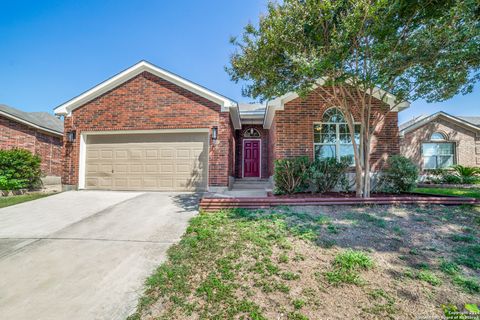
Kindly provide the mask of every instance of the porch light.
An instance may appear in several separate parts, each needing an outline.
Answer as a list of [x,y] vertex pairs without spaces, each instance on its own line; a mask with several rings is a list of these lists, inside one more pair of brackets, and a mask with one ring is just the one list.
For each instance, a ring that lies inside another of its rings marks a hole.
[[213,141],[215,142],[217,140],[218,136],[218,127],[212,127],[212,129],[211,136]]
[[74,142],[76,137],[76,132],[74,131],[71,131],[67,132],[67,141],[70,142]]

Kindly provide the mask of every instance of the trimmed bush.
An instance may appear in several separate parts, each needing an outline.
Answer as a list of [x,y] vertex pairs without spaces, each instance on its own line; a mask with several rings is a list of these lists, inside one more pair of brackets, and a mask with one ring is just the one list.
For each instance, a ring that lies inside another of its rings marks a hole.
[[312,162],[309,168],[309,175],[308,179],[310,188],[313,192],[325,193],[333,190],[342,179],[345,175],[345,172],[349,165],[349,160],[343,160],[339,162],[336,159],[330,158],[328,159],[322,159],[316,160]]
[[405,157],[398,155],[390,156],[387,162],[387,167],[384,172],[380,179],[380,189],[385,192],[394,193],[398,193],[411,191],[416,185],[418,179],[419,171],[418,167],[409,159]]
[[306,190],[308,186],[307,181],[310,163],[309,158],[305,156],[287,159],[280,159],[275,161],[274,177],[275,187],[275,194],[291,194],[297,192],[302,192]]
[[9,150],[0,150],[0,190],[14,190],[39,187],[41,183],[40,179],[41,175],[40,165],[41,161],[40,157],[31,153],[30,151],[21,149],[13,149]]

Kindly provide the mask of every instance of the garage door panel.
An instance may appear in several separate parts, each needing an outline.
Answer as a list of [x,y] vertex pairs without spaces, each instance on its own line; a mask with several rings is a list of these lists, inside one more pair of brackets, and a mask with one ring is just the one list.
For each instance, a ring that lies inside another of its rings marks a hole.
[[168,174],[174,174],[175,172],[175,167],[174,165],[170,163],[171,164],[160,164],[160,172]]
[[92,136],[88,138],[86,159],[86,188],[95,189],[180,191],[189,190],[205,190],[207,182],[207,159],[208,135],[199,133],[179,134],[168,134],[146,135],[145,143],[140,141],[144,138],[133,134],[131,141],[129,135],[97,138]]
[[98,150],[90,150],[90,151],[87,155],[87,159],[99,159],[100,155]]
[[129,150],[115,150],[115,159],[118,160],[128,159],[129,152],[127,151]]
[[91,177],[86,179],[86,187],[89,188],[94,188],[98,187],[98,178],[91,178]]

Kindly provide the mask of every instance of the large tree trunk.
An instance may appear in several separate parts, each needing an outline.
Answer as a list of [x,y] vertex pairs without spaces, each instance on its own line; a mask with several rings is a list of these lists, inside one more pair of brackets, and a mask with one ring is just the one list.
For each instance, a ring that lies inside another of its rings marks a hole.
[[370,139],[368,136],[365,142],[365,144],[364,153],[365,151],[364,158],[364,173],[363,180],[364,178],[363,187],[363,197],[365,198],[369,198],[370,196],[371,186],[370,180],[371,182],[370,175]]
[[361,196],[362,198],[363,189],[362,184],[363,186],[362,179],[362,173],[363,171],[361,166],[358,162],[360,161],[357,161],[355,167],[355,185],[356,197],[360,198]]

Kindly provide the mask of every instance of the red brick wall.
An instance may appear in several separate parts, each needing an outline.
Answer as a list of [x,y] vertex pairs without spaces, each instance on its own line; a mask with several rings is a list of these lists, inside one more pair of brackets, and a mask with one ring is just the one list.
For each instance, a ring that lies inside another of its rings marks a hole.
[[89,102],[73,111],[71,116],[65,118],[65,132],[72,130],[76,131],[77,138],[74,143],[65,143],[64,171],[62,180],[64,184],[73,185],[78,184],[78,163],[80,136],[83,131],[134,130],[164,129],[173,128],[207,128],[218,127],[218,139],[216,144],[210,146],[209,155],[209,186],[228,186],[228,175],[233,171],[231,161],[232,153],[229,149],[233,132],[232,126],[228,112],[220,112],[221,106],[165,80],[145,72]]
[[276,134],[276,124],[274,120],[268,132],[269,136],[269,140],[268,153],[269,163],[268,168],[269,176],[273,176],[274,172],[274,163],[275,159],[279,159],[277,158],[276,149],[276,141],[277,143]]
[[[324,112],[334,104],[318,90],[316,93],[310,95],[304,99],[298,98],[286,104],[283,110],[276,112],[271,131],[274,136],[271,140],[272,147],[271,152],[272,156],[271,161],[275,159],[306,155],[313,159],[314,148],[313,141],[313,126],[314,122],[321,122]],[[380,119],[375,129],[374,136],[371,143],[371,160],[372,170],[380,169],[388,155],[399,154],[398,120],[398,116],[397,112],[389,112],[388,107],[382,107],[381,101],[377,100],[374,103],[375,106],[371,118],[371,124],[377,122],[376,119]],[[359,121],[359,115],[355,114],[356,121]]]
[[[235,172],[235,178],[242,178],[243,156],[243,139],[249,139],[251,138],[243,138],[243,133],[247,130],[251,128],[257,129],[260,134],[261,144],[261,178],[269,178],[269,134],[268,130],[264,130],[262,125],[252,125],[244,124],[241,130],[235,130],[236,150],[236,159],[237,157]],[[256,137],[252,139],[257,139]]]
[[422,154],[422,143],[429,142],[432,134],[436,132],[442,132],[446,137],[448,142],[454,143],[455,147],[455,163],[465,166],[475,166],[480,167],[480,138],[476,132],[456,124],[450,120],[442,117],[428,123],[414,130],[409,132],[400,140],[401,148],[401,154],[409,158],[421,168],[424,166]]
[[60,176],[62,171],[62,137],[50,134],[48,134],[28,126],[5,117],[0,117],[0,147],[3,149],[19,148],[28,150],[35,154],[38,154],[42,158],[41,167],[42,172],[44,175],[55,176]]

